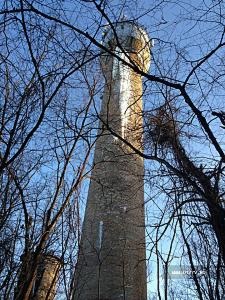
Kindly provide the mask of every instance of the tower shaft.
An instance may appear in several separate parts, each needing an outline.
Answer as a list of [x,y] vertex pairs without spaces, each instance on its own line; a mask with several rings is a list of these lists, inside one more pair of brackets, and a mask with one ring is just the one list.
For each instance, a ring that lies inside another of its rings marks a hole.
[[[125,65],[118,59],[103,54],[102,61],[102,66],[106,82],[100,118],[102,132],[96,143],[94,162],[89,190],[87,203],[83,226],[79,255],[75,275],[74,300],[115,300],[119,299],[136,300],[147,300],[146,283],[145,242],[144,200],[143,179],[144,170],[143,159],[132,151],[128,145],[114,136],[113,132],[120,136],[141,151],[142,137],[142,83],[141,76],[136,73]],[[149,50],[144,50],[146,40],[138,35],[132,36],[134,30],[139,30],[136,25],[124,22],[118,31],[119,38],[123,37],[122,45],[126,52],[121,50],[108,32],[108,39],[114,52],[125,61],[133,61],[144,66],[143,57],[149,62]]]

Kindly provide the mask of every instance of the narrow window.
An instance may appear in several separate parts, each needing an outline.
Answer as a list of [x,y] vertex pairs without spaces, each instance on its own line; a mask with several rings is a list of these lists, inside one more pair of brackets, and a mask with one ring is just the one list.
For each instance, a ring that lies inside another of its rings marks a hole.
[[103,231],[103,221],[100,221],[99,224],[99,251],[101,249],[102,245]]

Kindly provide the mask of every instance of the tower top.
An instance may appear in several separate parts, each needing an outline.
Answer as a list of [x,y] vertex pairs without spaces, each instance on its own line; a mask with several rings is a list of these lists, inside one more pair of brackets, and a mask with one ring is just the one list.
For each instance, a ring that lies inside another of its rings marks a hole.
[[128,53],[136,53],[139,61],[139,65],[144,71],[148,71],[150,64],[150,49],[152,45],[151,41],[148,35],[142,26],[133,21],[130,21],[123,19],[115,24],[111,24],[114,26],[107,25],[103,34],[103,43],[106,47],[110,47],[112,51],[119,48],[121,52],[125,51]]
[[[152,46],[150,44],[150,40],[147,33],[146,32],[143,28],[143,27],[133,21],[126,20],[126,19],[125,15],[120,21],[114,24],[113,22],[114,29],[109,25],[107,25],[103,34],[104,35],[103,42],[106,44],[110,41],[116,38],[117,35],[118,38],[120,43],[124,43],[122,42],[129,37],[132,37],[138,40],[143,40],[144,43],[148,44],[148,46]],[[116,35],[115,34],[116,31]]]

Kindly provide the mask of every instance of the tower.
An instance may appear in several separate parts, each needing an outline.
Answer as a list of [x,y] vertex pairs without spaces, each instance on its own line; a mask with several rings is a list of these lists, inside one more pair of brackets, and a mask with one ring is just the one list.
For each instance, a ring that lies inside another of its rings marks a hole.
[[123,21],[116,24],[114,30],[111,28],[105,31],[104,42],[105,46],[118,55],[118,59],[106,53],[102,53],[101,64],[105,80],[105,86],[100,117],[100,123],[99,138],[96,143],[93,168],[91,178],[86,209],[84,218],[80,248],[75,274],[73,300],[147,300],[146,285],[145,234],[143,177],[144,168],[143,159],[139,156],[125,143],[113,134],[113,132],[140,150],[142,149],[142,80],[141,76],[122,62],[120,58],[144,71],[148,70],[150,63],[150,43],[146,32],[138,25],[132,22]]
[[29,276],[31,275],[31,267],[32,263],[35,258],[33,252],[29,252],[25,255],[21,255],[21,269],[18,277],[17,288],[15,289],[14,298],[15,300],[19,299],[28,300],[53,300],[55,297],[58,279],[60,270],[62,266],[62,261],[56,256],[49,253],[42,253],[37,261],[37,269],[32,279],[32,284],[28,290],[23,294],[23,287],[27,280],[30,280]]

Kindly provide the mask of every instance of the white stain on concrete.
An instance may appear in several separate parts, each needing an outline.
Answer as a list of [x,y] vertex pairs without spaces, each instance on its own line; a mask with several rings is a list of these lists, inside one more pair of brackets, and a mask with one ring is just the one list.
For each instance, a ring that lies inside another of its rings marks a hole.
[[[130,112],[131,87],[130,68],[127,66],[121,61],[116,58],[114,58],[113,63],[113,68],[112,72],[113,80],[117,81],[116,85],[118,89],[118,94],[120,110],[121,120],[121,129],[122,137],[125,138],[125,135],[128,124]],[[115,53],[123,60],[129,62],[129,58],[117,47],[116,46]]]

